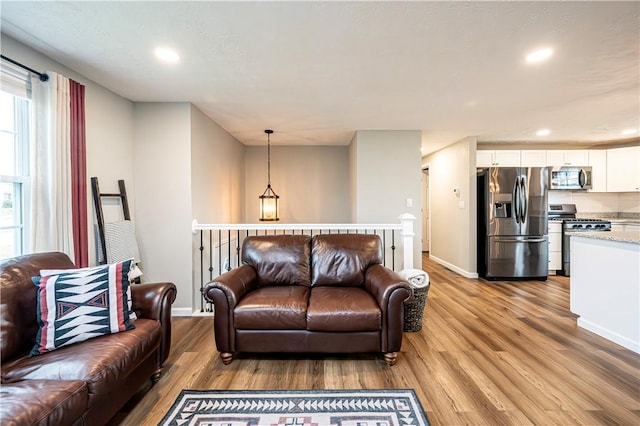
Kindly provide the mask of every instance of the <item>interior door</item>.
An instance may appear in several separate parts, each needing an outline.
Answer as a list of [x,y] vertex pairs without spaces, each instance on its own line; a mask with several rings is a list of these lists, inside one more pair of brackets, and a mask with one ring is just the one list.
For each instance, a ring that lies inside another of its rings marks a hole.
[[423,189],[422,206],[423,225],[422,234],[422,252],[430,252],[430,210],[429,187],[429,169],[423,169],[422,178],[422,191]]

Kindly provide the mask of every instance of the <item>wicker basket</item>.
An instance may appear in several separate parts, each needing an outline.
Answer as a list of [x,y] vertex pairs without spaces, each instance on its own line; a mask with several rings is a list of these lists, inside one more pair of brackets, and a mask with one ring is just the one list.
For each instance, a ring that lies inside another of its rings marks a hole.
[[413,301],[404,304],[404,326],[403,328],[404,332],[413,332],[420,331],[422,327],[423,314],[430,285],[420,288],[413,288],[414,296]]

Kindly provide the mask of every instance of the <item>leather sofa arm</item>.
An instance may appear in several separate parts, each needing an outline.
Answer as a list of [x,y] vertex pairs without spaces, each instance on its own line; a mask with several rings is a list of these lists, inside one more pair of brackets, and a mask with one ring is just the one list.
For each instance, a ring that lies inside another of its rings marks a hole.
[[386,310],[391,296],[394,291],[400,289],[401,293],[393,296],[400,298],[405,302],[410,301],[413,296],[413,293],[409,283],[398,274],[380,264],[376,264],[369,267],[365,273],[365,287],[374,297],[383,311]]
[[[210,282],[206,284],[203,291],[205,299],[210,302],[216,302],[211,295],[211,290],[215,288],[220,289],[225,294],[227,301],[227,307],[232,310],[240,299],[247,293],[257,287],[257,276],[255,270],[251,267],[247,265],[242,265],[215,278]],[[218,311],[218,306],[215,307]]]
[[162,283],[153,283],[135,284],[131,286],[132,309],[139,318],[153,319],[159,321],[161,325],[161,331],[162,337],[158,354],[158,366],[160,368],[169,355],[171,343],[171,307],[176,298],[177,292],[175,284],[167,282]]
[[250,266],[246,265],[242,265],[217,277],[212,281],[206,284],[203,290],[203,295],[206,300],[214,304],[214,328],[216,345],[219,352],[224,353],[231,353],[235,352],[235,336],[233,315],[233,311],[237,304],[245,294],[257,287],[257,276],[255,270]]
[[398,274],[380,264],[369,266],[365,273],[365,286],[377,301],[382,311],[382,352],[396,352],[400,350],[402,341],[404,317],[404,303],[413,299],[413,292],[408,282]]

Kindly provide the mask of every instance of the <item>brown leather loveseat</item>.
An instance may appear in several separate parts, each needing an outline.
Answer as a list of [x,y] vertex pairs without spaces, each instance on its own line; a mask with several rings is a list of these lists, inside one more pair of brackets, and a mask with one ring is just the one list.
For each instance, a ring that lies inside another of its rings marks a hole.
[[397,274],[383,266],[381,240],[377,235],[349,234],[325,234],[311,237],[303,235],[250,236],[244,239],[242,246],[242,265],[218,277],[206,285],[203,291],[206,299],[214,304],[214,327],[216,346],[225,365],[233,361],[233,353],[282,352],[345,353],[370,352],[383,352],[386,363],[393,365],[400,349],[403,335],[403,303],[413,295],[409,284]]
[[141,389],[148,380],[156,381],[159,377],[162,366],[168,356],[171,342],[171,306],[176,296],[176,286],[171,283],[139,284],[131,286],[131,299],[138,319],[132,321],[136,328],[68,345],[37,356],[28,356],[38,334],[37,311],[37,288],[30,278],[39,275],[41,269],[74,269],[74,265],[64,253],[43,253],[18,257],[0,262],[1,379],[0,392],[0,417],[3,425],[101,425],[107,423],[131,397]]

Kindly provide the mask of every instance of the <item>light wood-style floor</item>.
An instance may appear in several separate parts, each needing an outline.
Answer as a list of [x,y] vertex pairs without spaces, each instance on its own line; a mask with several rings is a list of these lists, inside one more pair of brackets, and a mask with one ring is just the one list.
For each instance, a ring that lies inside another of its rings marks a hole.
[[341,356],[292,356],[280,355],[240,357],[227,367],[223,365],[215,349],[212,318],[174,318],[172,349],[161,380],[115,418],[113,425],[156,425],[171,405],[181,389],[352,389],[411,388],[415,390],[432,425],[636,425],[640,424],[640,356],[576,326],[576,318],[569,310],[569,278],[551,276],[548,281],[490,282],[463,278],[423,256],[423,267],[430,275],[431,284],[421,332],[405,333],[402,350],[394,367],[388,367],[379,355]]

